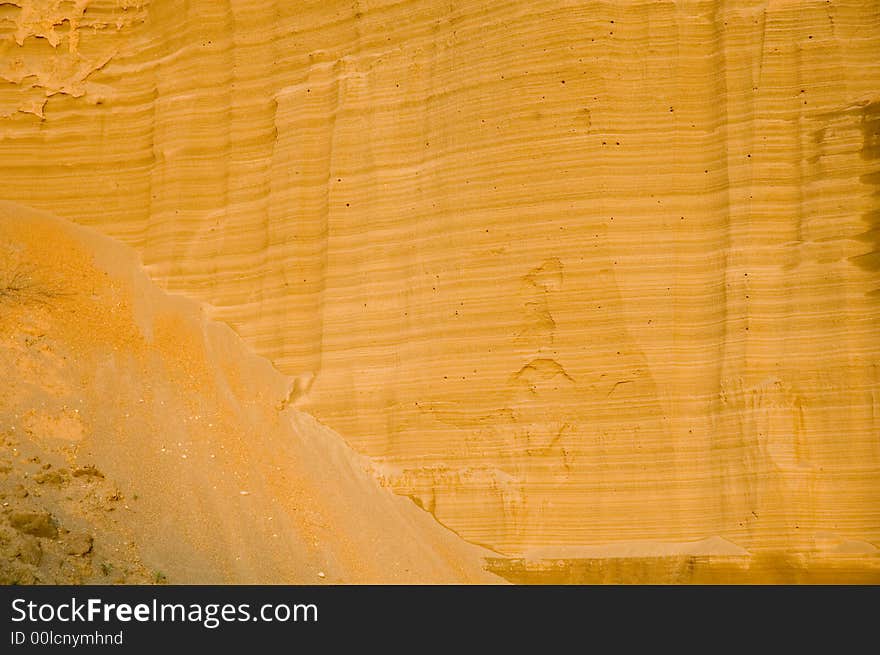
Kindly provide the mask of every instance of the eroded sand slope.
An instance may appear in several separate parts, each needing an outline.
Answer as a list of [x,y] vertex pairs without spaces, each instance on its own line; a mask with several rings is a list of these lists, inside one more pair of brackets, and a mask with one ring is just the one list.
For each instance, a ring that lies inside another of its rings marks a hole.
[[84,0],[76,3],[20,2],[0,9],[0,195],[95,228],[134,247],[160,286],[199,299],[280,370],[296,379],[290,399],[375,460],[377,475],[463,536],[512,558],[498,565],[543,580],[690,580],[702,569],[758,580],[798,580],[825,569],[876,579],[880,524],[878,200],[880,105],[880,3],[864,0],[443,2],[106,1]]
[[120,245],[49,216],[8,203],[0,205],[0,365],[5,381],[0,400],[0,489],[3,495],[0,541],[5,550],[0,572],[4,582],[169,581],[179,583],[247,583],[488,582],[500,580],[483,570],[485,552],[460,540],[408,500],[380,487],[369,472],[369,463],[350,449],[339,436],[310,417],[283,405],[289,382],[262,359],[248,352],[227,326],[208,322],[195,302],[166,296],[149,282],[131,253]]

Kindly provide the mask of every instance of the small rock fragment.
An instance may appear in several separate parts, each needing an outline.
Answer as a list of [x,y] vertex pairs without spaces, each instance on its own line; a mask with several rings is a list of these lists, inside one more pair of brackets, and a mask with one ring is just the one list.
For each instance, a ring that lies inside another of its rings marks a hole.
[[42,549],[37,538],[30,537],[23,538],[18,547],[17,557],[22,563],[38,566],[42,560]]
[[104,478],[104,474],[100,471],[93,465],[87,465],[89,466],[79,467],[73,471],[73,477],[91,477]]
[[56,539],[58,535],[58,529],[57,524],[53,517],[47,512],[13,512],[10,516],[9,520],[11,525],[20,532],[34,536],[52,539]]
[[93,538],[91,535],[84,533],[75,533],[69,537],[66,548],[66,552],[71,555],[83,556],[91,552],[93,545]]
[[66,481],[66,471],[62,468],[57,470],[47,470],[34,476],[34,480],[39,484],[63,485]]

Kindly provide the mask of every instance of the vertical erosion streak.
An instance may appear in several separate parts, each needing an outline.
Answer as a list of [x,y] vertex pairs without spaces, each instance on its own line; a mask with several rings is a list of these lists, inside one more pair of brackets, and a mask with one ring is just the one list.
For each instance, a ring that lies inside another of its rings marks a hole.
[[714,356],[706,364],[712,369],[703,376],[703,388],[693,390],[705,398],[703,411],[709,418],[705,447],[711,474],[702,513],[714,517],[716,530],[731,511],[729,503],[742,475],[742,451],[731,446],[739,444],[738,428],[727,425],[723,398],[725,381],[737,367],[737,352],[732,348],[730,324],[732,315],[729,293],[731,263],[731,208],[728,147],[729,101],[724,4],[714,1],[704,5],[700,18],[688,17],[682,9],[678,13],[683,48],[696,50],[681,60],[687,93],[699,90],[706,109],[695,108],[692,115],[703,122],[702,143],[696,143],[702,155],[693,160],[698,164],[689,177],[697,183],[691,187],[691,194],[697,198],[703,197],[702,241],[706,254],[705,268],[698,273],[705,287],[705,305],[698,310],[705,325],[704,334]]
[[[153,87],[154,121],[152,128],[153,165],[149,173],[150,199],[149,223],[143,238],[143,259],[152,274],[167,290],[201,294],[217,307],[235,306],[237,298],[228,292],[229,284],[211,257],[204,256],[199,250],[209,249],[216,242],[204,237],[219,219],[227,234],[241,227],[223,222],[228,215],[230,181],[230,118],[233,100],[231,90],[235,72],[232,43],[233,23],[226,5],[217,3],[207,11],[193,5],[180,10],[169,5],[167,14],[156,14],[156,20],[174,14],[174,28],[162,30],[162,51],[169,55],[161,58],[151,73]],[[170,56],[182,48],[183,33],[201,45],[187,58]],[[188,71],[196,67],[202,72],[194,82]]]
[[222,241],[222,249],[211,258],[227,266],[233,261],[241,279],[250,281],[243,286],[237,302],[244,306],[248,315],[259,319],[237,327],[261,352],[274,352],[284,337],[284,288],[282,284],[283,268],[275,265],[283,255],[287,235],[284,228],[288,216],[273,216],[271,211],[273,184],[271,167],[275,157],[277,105],[273,98],[274,83],[273,70],[278,57],[274,38],[260,43],[249,37],[253,34],[270,32],[276,21],[272,3],[265,3],[256,10],[237,8],[234,14],[232,104],[229,121],[230,142],[228,195],[229,203],[225,210],[225,233],[234,228],[238,239]]
[[289,246],[286,251],[286,301],[294,306],[288,314],[285,337],[277,365],[284,370],[295,372],[309,383],[299,389],[305,392],[321,368],[324,325],[324,297],[326,282],[329,230],[329,215],[332,210],[331,186],[333,145],[339,102],[341,64],[322,61],[319,54],[313,54],[306,78],[302,83],[284,90],[277,95],[276,128],[280,139],[293,139],[290,158],[282,163],[291,181],[290,197],[275,198],[276,202],[290,202],[284,209],[293,225]]
[[[861,215],[866,227],[865,231],[858,235],[857,239],[868,244],[862,253],[853,257],[851,261],[870,273],[876,273],[880,268],[880,101],[868,103],[860,109],[859,123],[862,133],[862,144],[860,155],[867,168],[866,172],[860,176],[860,181],[867,186],[870,203],[867,210]],[[880,297],[880,287],[872,286],[869,292],[875,299]]]

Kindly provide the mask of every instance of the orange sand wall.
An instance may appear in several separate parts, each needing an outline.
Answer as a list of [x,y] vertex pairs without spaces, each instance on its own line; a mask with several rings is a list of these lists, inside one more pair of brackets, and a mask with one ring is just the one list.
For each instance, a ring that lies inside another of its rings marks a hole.
[[697,554],[856,553],[875,559],[880,541],[880,291],[877,229],[880,170],[880,4],[873,1],[442,2],[92,1],[22,2],[0,6],[0,195],[90,225],[137,248],[153,278],[168,289],[204,300],[254,348],[296,379],[292,399],[374,459],[380,476],[466,538],[511,555],[548,559],[685,551],[697,541]]

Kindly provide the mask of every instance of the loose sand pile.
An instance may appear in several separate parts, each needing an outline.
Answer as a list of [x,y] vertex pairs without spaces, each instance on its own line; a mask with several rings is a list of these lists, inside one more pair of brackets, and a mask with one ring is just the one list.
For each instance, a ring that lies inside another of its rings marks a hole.
[[5,203],[0,212],[0,370],[5,381],[0,398],[0,581],[7,583],[166,582],[209,583],[493,582],[500,579],[484,570],[484,551],[461,540],[409,500],[382,488],[368,471],[371,464],[315,419],[286,406],[293,382],[246,349],[228,327],[207,321],[198,304],[166,295],[149,282],[130,249],[50,216]]

